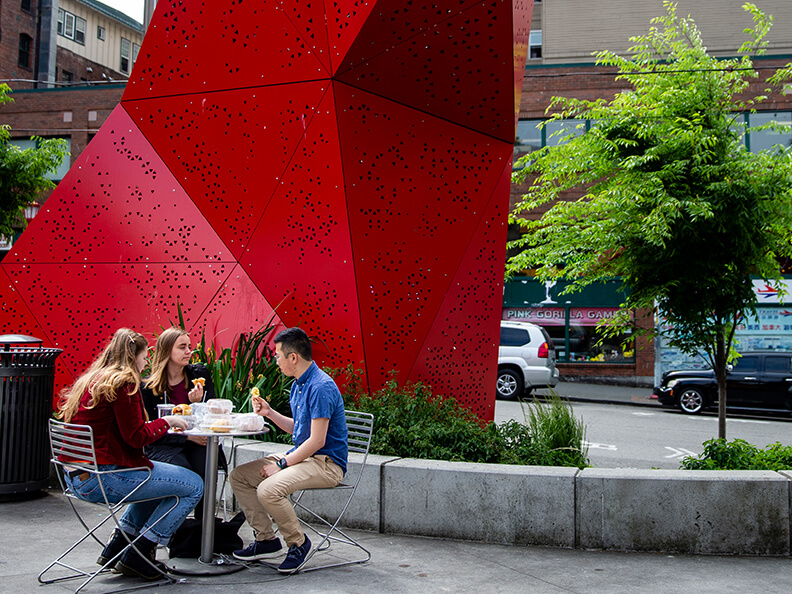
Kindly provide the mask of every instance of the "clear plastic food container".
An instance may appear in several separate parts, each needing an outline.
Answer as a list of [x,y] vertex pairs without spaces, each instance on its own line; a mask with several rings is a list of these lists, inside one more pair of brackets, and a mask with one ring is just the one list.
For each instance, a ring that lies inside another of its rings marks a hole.
[[226,399],[210,399],[205,402],[207,409],[207,413],[212,414],[230,414],[234,407],[233,401]]
[[246,413],[233,416],[233,422],[234,428],[240,431],[253,432],[262,430],[265,423],[263,418],[257,414],[253,413]]
[[203,430],[210,430],[219,434],[231,432],[234,427],[232,416],[229,414],[214,414],[208,413],[203,416],[199,427]]

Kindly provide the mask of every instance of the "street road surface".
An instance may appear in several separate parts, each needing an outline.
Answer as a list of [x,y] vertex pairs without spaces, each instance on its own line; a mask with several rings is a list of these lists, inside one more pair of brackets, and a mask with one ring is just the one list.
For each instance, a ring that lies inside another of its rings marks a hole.
[[[574,414],[583,420],[587,429],[586,439],[589,444],[589,457],[593,466],[599,468],[678,469],[682,458],[688,455],[698,455],[703,451],[702,443],[718,436],[717,414],[706,414],[695,416],[685,415],[677,411],[659,408],[572,402]],[[739,438],[759,447],[764,447],[779,440],[784,445],[792,445],[792,423],[789,419],[727,418],[727,437],[729,441]],[[525,421],[525,415],[521,403],[498,400],[495,409],[495,422],[499,423],[511,419]]]

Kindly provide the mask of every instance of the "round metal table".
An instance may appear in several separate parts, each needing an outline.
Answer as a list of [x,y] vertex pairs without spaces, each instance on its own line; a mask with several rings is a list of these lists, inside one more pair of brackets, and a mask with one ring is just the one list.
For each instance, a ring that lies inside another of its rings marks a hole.
[[218,462],[218,446],[220,437],[242,437],[258,435],[269,432],[269,428],[266,424],[261,431],[240,431],[233,428],[230,432],[222,433],[198,428],[180,432],[168,431],[172,434],[203,437],[207,438],[207,454],[206,458],[201,547],[201,554],[198,559],[182,558],[175,558],[167,560],[166,565],[173,573],[188,575],[216,575],[232,573],[244,569],[245,565],[234,563],[229,563],[226,558],[214,554],[213,549],[215,525],[215,514]]

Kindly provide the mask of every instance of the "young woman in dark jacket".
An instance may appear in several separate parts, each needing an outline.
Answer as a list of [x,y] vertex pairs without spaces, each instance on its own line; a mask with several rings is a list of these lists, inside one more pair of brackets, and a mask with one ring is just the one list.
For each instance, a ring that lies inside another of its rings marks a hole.
[[[190,364],[192,353],[189,334],[181,328],[171,327],[163,332],[158,338],[151,364],[151,374],[143,381],[142,396],[146,410],[151,418],[157,418],[157,404],[192,404],[210,399],[215,397],[215,389],[208,369],[203,364]],[[167,434],[145,448],[145,453],[150,459],[168,463],[192,470],[205,479],[206,447],[206,437]],[[202,500],[195,508],[195,517],[200,520],[203,512]],[[219,453],[219,468],[227,469],[225,458],[221,449]],[[205,384],[193,382],[198,378],[204,378]]]

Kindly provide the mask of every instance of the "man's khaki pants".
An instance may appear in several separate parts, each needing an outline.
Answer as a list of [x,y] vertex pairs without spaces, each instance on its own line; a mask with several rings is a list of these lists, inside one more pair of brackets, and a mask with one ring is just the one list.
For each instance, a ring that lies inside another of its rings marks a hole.
[[287,546],[300,545],[304,542],[304,535],[296,514],[288,498],[290,494],[303,489],[335,487],[343,477],[342,469],[325,455],[315,455],[295,465],[279,471],[265,479],[259,474],[264,465],[276,463],[283,455],[270,455],[265,458],[238,466],[231,473],[229,479],[234,493],[250,525],[257,532],[256,539],[262,541],[276,538],[273,521],[277,524],[279,530]]

